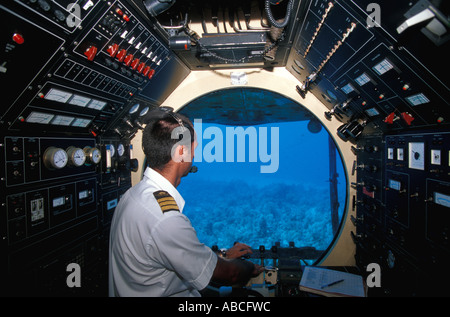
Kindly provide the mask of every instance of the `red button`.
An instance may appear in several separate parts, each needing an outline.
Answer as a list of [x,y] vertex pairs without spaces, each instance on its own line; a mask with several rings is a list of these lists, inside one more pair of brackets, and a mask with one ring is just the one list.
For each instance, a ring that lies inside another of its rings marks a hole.
[[130,18],[125,14],[121,17],[127,22],[129,22]]
[[97,48],[94,46],[92,46],[86,50],[84,54],[87,58],[89,61],[93,61],[94,57],[95,57],[97,52]]
[[17,33],[14,33],[12,37],[13,41],[20,45],[24,43],[24,39],[22,35]]

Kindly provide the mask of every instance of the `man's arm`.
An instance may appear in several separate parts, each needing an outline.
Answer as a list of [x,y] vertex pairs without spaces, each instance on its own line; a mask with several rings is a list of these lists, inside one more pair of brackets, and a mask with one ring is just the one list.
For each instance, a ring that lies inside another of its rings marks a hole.
[[223,285],[245,285],[250,278],[260,273],[260,269],[255,266],[252,262],[236,259],[228,260],[218,256],[218,260],[212,276],[211,281]]

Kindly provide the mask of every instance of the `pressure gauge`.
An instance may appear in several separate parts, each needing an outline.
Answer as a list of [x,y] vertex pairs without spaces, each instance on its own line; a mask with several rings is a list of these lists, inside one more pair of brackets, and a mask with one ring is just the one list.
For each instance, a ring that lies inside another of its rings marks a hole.
[[117,150],[119,157],[123,156],[125,152],[125,148],[123,144],[120,143],[117,148]]
[[72,146],[66,149],[69,161],[69,165],[77,167],[83,166],[86,160],[86,155],[82,149]]
[[86,158],[86,162],[89,164],[97,164],[100,162],[101,158],[101,154],[100,150],[94,147],[94,148],[87,146],[84,149],[83,147],[83,151],[85,154]]
[[45,166],[49,169],[61,169],[67,165],[68,161],[68,156],[66,152],[66,151],[60,148],[52,147],[48,147],[45,151],[43,155],[43,162]]

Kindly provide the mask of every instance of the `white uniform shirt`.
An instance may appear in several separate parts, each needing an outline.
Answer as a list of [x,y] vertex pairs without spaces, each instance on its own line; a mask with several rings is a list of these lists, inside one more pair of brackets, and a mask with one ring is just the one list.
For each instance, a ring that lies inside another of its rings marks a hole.
[[[165,178],[151,168],[147,168],[140,183],[131,188],[124,194],[115,210],[111,226],[109,254],[109,296],[201,296],[198,291],[206,287],[209,283],[217,262],[217,256],[210,248],[199,242],[197,235],[188,218],[182,212],[185,203],[183,198],[172,184]],[[161,190],[165,191],[173,197],[180,211],[174,210],[163,212],[153,193]]]

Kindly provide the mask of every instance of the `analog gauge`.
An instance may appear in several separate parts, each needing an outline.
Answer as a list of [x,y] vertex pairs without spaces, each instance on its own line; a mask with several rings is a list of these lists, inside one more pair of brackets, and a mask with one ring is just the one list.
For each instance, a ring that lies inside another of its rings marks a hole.
[[119,157],[123,156],[123,155],[125,152],[125,148],[123,144],[119,144],[117,150]]
[[100,162],[101,158],[101,154],[100,150],[94,147],[94,148],[87,146],[83,148],[86,158],[86,162],[89,164],[97,164]]
[[69,161],[69,163],[72,166],[79,167],[85,164],[86,158],[85,152],[80,148],[77,148],[73,146],[72,146],[66,149]]
[[129,113],[129,114],[133,114],[137,112],[140,106],[140,105],[141,104],[137,103],[135,104],[130,108]]
[[52,147],[50,147],[45,150],[43,157],[43,161],[45,166],[50,169],[60,169],[64,167],[65,167],[68,162],[68,156],[66,152],[66,151],[60,148]]
[[51,100],[64,103],[68,101],[72,95],[72,93],[67,92],[57,89],[51,88],[45,96],[44,99]]
[[112,158],[115,154],[115,148],[113,144],[107,144],[106,146],[107,152],[109,149],[109,154]]
[[146,108],[142,109],[139,115],[139,116],[143,117],[142,116],[146,115],[149,110],[149,107],[144,107]]
[[409,145],[409,168],[421,170],[424,170],[424,164],[425,152],[424,143],[422,142],[410,142]]
[[29,123],[36,123],[45,124],[49,124],[50,122],[54,117],[54,115],[45,113],[32,111],[26,119],[25,121]]

